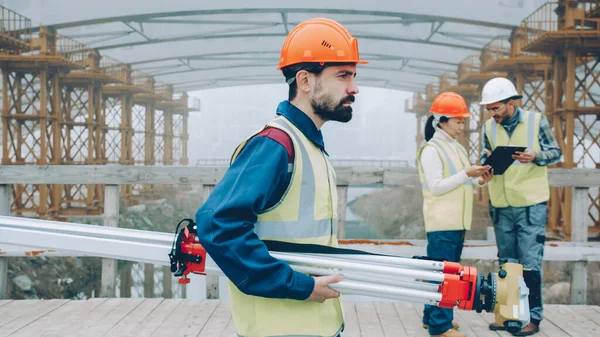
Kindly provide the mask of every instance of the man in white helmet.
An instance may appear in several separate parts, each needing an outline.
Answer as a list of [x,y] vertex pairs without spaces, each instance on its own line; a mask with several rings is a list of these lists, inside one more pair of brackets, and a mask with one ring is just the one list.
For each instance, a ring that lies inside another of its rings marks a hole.
[[[499,264],[513,262],[522,264],[524,269],[524,279],[529,291],[529,302],[531,322],[514,336],[528,336],[537,333],[543,316],[542,285],[542,271],[543,249],[546,234],[547,212],[547,202],[549,198],[549,187],[546,167],[561,160],[562,153],[553,135],[551,127],[545,115],[539,112],[522,110],[515,102],[521,98],[512,82],[505,78],[496,77],[488,81],[483,88],[481,105],[485,106],[492,118],[486,121],[482,129],[482,140],[483,148],[480,160],[482,164],[496,147],[509,145],[526,147],[525,151],[516,153],[513,157],[516,161],[501,175],[494,175],[489,183],[490,203],[490,214],[493,222],[498,250]],[[503,326],[492,323],[489,330],[504,330]]]

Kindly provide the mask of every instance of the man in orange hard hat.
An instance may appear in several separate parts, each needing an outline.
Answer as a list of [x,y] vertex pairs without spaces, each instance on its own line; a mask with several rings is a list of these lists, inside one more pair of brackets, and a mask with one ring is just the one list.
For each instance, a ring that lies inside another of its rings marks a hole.
[[355,83],[356,65],[367,63],[359,58],[357,41],[341,24],[328,19],[318,18],[302,22],[289,33],[283,45],[278,69],[282,70],[289,87],[289,97],[277,107],[276,116],[261,129],[248,137],[234,151],[229,168],[208,199],[196,214],[200,242],[229,279],[232,314],[237,334],[244,337],[263,336],[339,336],[344,327],[343,308],[339,293],[327,286],[342,280],[342,275],[314,277],[293,270],[286,262],[275,259],[269,253],[265,240],[324,245],[334,247],[338,245],[336,234],[337,202],[335,174],[325,150],[321,128],[326,121],[348,122],[352,117],[351,105],[359,91]]

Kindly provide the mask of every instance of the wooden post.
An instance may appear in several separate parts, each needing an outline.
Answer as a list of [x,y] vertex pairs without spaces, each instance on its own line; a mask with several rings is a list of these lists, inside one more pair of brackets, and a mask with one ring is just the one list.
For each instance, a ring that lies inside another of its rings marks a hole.
[[154,275],[155,268],[154,264],[149,263],[145,263],[144,266],[144,297],[147,298],[154,298],[154,286],[155,288]]
[[337,188],[338,200],[337,211],[338,215],[337,224],[337,239],[345,239],[346,235],[346,217],[348,194],[348,185],[338,185]]
[[[8,296],[7,292],[8,288],[8,258],[4,257],[0,257],[0,300],[7,298]],[[0,215],[10,215],[11,195],[11,185],[0,185]]]
[[[586,222],[588,216],[587,212],[588,204],[588,187],[575,187],[574,190],[572,202],[571,235],[572,242],[587,242],[588,232],[588,228]],[[575,261],[572,265],[571,296],[571,304],[587,304],[587,261]]]
[[[219,299],[219,277],[215,275],[205,275],[206,287],[206,299]],[[211,193],[214,189],[214,185],[203,185],[204,198],[203,202],[206,202]]]
[[163,275],[163,297],[166,298],[171,298],[173,297],[172,290],[172,274],[169,266],[164,266],[162,267]]
[[[114,227],[118,227],[120,194],[120,185],[105,185],[104,212],[104,226]],[[117,273],[117,260],[113,259],[103,258],[102,263],[101,286],[100,297],[115,297],[115,281]]]
[[132,274],[132,263],[127,261],[123,267],[120,272],[120,298],[131,298],[131,290],[133,282],[131,272]]

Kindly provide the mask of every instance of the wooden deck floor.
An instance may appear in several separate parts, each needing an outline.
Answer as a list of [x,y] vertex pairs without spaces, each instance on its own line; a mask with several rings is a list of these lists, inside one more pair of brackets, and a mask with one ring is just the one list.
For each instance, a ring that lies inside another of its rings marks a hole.
[[[231,337],[235,335],[228,304],[216,300],[138,299],[93,299],[82,301],[58,300],[10,300],[0,301],[0,336],[22,337],[31,336],[55,337],[86,336],[109,336],[113,337],[126,336],[155,336],[166,337],[176,336]],[[421,326],[422,305],[393,302],[345,302],[346,328],[342,337],[421,336],[430,336]],[[540,337],[572,337],[600,336],[600,306],[545,305],[545,319],[542,323]],[[486,325],[494,319],[491,314],[481,314],[457,310],[455,316],[463,331],[469,336],[511,336],[505,332],[496,333],[488,330]]]

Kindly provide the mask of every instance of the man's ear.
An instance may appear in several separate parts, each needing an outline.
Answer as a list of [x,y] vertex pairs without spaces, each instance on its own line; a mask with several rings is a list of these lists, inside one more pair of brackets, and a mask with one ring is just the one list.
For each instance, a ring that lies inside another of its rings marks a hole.
[[310,80],[311,75],[308,71],[304,70],[301,70],[296,73],[296,81],[298,90],[301,91],[308,93],[311,89],[311,78]]

